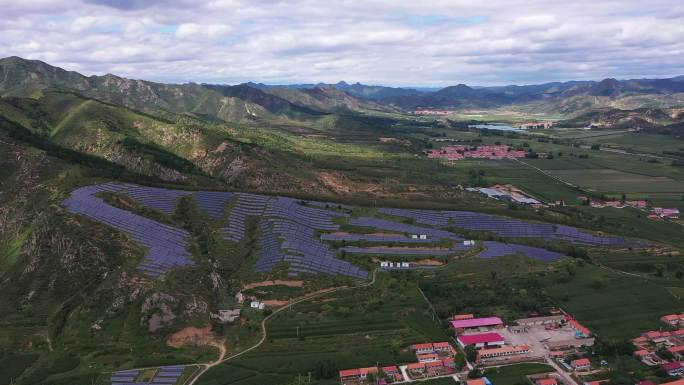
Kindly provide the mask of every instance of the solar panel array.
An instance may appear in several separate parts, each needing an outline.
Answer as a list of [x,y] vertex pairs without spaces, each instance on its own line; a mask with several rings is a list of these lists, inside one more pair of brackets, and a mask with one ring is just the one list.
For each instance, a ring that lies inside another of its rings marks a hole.
[[354,218],[349,220],[349,224],[355,226],[372,228],[401,233],[416,234],[426,234],[434,240],[449,239],[459,241],[464,239],[457,234],[440,229],[418,226],[382,219],[370,217],[361,217],[359,218]]
[[140,385],[144,384],[149,385],[155,384],[166,385],[171,385],[176,384],[183,373],[185,369],[183,366],[164,366],[159,368],[151,379],[147,380],[135,380],[140,376],[140,371],[136,370],[119,371],[112,374],[110,380],[113,385]]
[[126,188],[122,192],[145,206],[159,210],[168,215],[172,214],[175,210],[177,202],[180,197],[187,196],[193,193],[189,191],[175,190],[135,185],[131,184],[125,184]]
[[216,219],[224,218],[225,213],[225,208],[226,204],[234,195],[234,194],[227,192],[198,191],[193,195],[198,207],[206,212],[207,214]]
[[275,265],[281,262],[289,263],[289,275],[297,275],[303,273],[325,273],[333,275],[344,275],[364,279],[368,277],[368,272],[357,267],[349,262],[337,259],[337,253],[327,244],[319,240],[315,235],[315,231],[333,231],[339,229],[339,225],[333,223],[333,217],[338,216],[347,217],[347,214],[332,211],[306,204],[302,205],[297,200],[283,197],[270,199],[263,212],[263,216],[259,224],[263,237],[261,245],[261,258],[257,261],[256,270],[260,272],[271,271]]
[[225,239],[235,242],[240,242],[245,235],[246,223],[247,218],[251,216],[258,217],[262,216],[266,205],[272,198],[268,196],[245,193],[236,194],[238,197],[235,205],[229,215],[228,226],[221,229]]
[[147,255],[137,268],[141,271],[153,277],[158,276],[177,266],[195,265],[193,261],[189,259],[189,254],[186,249],[189,235],[186,231],[161,223],[109,205],[95,194],[103,192],[115,192],[128,194],[131,185],[119,185],[109,183],[84,187],[73,191],[68,199],[64,200],[64,205],[70,212],[83,215],[103,224],[107,225],[128,234],[136,241],[148,248]]
[[389,243],[431,243],[435,241],[432,239],[426,239],[412,238],[402,235],[388,235],[370,234],[348,233],[344,234],[336,233],[323,233],[320,238],[325,241],[339,241],[360,242],[358,241],[366,242]]
[[546,261],[554,261],[563,257],[564,255],[560,253],[554,252],[541,248],[515,244],[509,244],[491,241],[485,241],[484,245],[486,249],[478,255],[483,258],[492,258],[516,254],[517,253],[523,254],[531,258]]
[[620,237],[609,237],[593,235],[570,226],[541,223],[534,223],[488,214],[463,211],[440,211],[413,209],[403,209],[381,208],[379,212],[389,215],[411,218],[418,223],[443,228],[452,225],[469,230],[492,232],[501,237],[520,238],[532,237],[548,240],[557,240],[568,241],[574,244],[593,246],[616,246],[643,245],[643,242],[630,240]]
[[454,253],[454,250],[449,249],[411,248],[374,247],[363,247],[347,246],[340,249],[348,253],[363,254],[389,255],[408,256],[446,256]]
[[[346,212],[351,206],[341,206],[346,210],[337,210],[338,204],[255,194],[201,191],[195,192],[122,184],[107,183],[76,189],[64,203],[71,212],[80,214],[130,234],[134,240],[148,247],[148,253],[138,269],[154,277],[158,276],[177,266],[193,265],[186,250],[189,234],[184,231],[109,205],[95,195],[105,191],[125,194],[146,206],[170,214],[174,213],[179,197],[192,196],[199,208],[215,219],[225,220],[225,226],[221,230],[225,240],[239,242],[244,239],[248,218],[256,217],[261,231],[260,257],[256,265],[257,272],[269,272],[280,262],[288,262],[290,276],[305,273],[321,273],[367,278],[369,273],[352,264],[337,258],[337,251],[324,241],[359,241],[385,243],[424,244],[446,240],[455,242],[451,249],[389,248],[346,246],[342,250],[351,253],[394,255],[446,255],[471,247],[460,243],[463,239],[460,235],[445,229],[451,225],[470,230],[494,232],[497,236],[515,238],[533,237],[548,240],[566,240],[576,244],[592,246],[631,245],[640,243],[622,238],[597,236],[569,226],[526,222],[494,215],[462,211],[442,211],[381,208],[380,213],[412,219],[415,224],[371,217],[350,218]],[[560,254],[539,248],[495,242],[486,242],[487,249],[480,255],[486,258],[520,252],[537,259],[552,260],[560,258]],[[378,234],[338,233],[339,227],[333,220],[337,217],[349,218],[348,225],[395,233],[391,234]],[[424,234],[428,239],[412,238],[407,234]],[[315,235],[319,232],[326,232],[320,238]],[[233,208],[227,210],[230,201]]]

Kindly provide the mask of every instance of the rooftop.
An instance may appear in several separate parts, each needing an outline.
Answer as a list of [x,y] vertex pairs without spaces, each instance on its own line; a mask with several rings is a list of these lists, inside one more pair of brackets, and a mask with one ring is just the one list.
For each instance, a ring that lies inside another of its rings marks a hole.
[[488,317],[484,318],[476,318],[460,320],[456,320],[451,322],[452,327],[456,329],[459,328],[469,328],[487,326],[495,326],[502,325],[503,321],[498,317]]

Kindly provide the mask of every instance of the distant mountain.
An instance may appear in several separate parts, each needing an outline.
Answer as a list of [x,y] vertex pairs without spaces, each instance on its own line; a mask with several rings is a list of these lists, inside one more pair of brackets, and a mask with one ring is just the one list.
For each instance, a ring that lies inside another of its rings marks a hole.
[[319,110],[333,113],[356,112],[370,112],[375,111],[390,112],[393,110],[386,105],[377,103],[372,99],[366,100],[352,96],[347,92],[345,92],[334,86],[321,86],[323,87],[306,88],[272,87],[265,89],[265,92],[272,94],[290,102],[295,105],[312,107]]
[[[0,96],[33,97],[49,90],[65,90],[77,92],[88,97],[120,105],[162,117],[167,117],[174,114],[188,114],[196,117],[238,122],[247,120],[274,119],[281,117],[298,120],[315,119],[330,109],[319,109],[320,102],[314,106],[303,103],[294,104],[272,93],[264,92],[265,87],[254,84],[247,84],[234,86],[198,84],[167,84],[123,78],[115,75],[93,76],[87,77],[76,72],[67,71],[40,61],[10,57],[0,60]],[[349,100],[346,104],[351,111],[355,108],[366,109],[364,100]],[[354,98],[348,95],[347,99]]]
[[0,96],[32,97],[51,89],[75,91],[85,96],[167,118],[176,114],[185,114],[207,120],[215,119],[236,122],[288,119],[299,121],[317,119],[323,114],[336,113],[411,110],[422,108],[461,109],[486,109],[503,107],[577,117],[595,110],[615,109],[632,110],[643,108],[668,108],[684,105],[684,76],[668,79],[639,79],[619,80],[610,78],[599,81],[579,81],[555,82],[532,85],[514,85],[490,87],[472,87],[460,84],[435,90],[389,87],[356,83],[351,84],[343,81],[333,84],[318,83],[285,85],[269,85],[251,82],[239,85],[187,84],[167,84],[128,79],[112,75],[86,77],[78,73],[64,70],[39,61],[10,57],[0,60]]

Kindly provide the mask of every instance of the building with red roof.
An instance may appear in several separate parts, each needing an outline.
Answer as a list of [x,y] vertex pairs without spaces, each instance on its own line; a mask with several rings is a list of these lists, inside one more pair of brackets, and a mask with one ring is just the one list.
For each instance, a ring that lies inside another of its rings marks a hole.
[[467,380],[466,384],[469,385],[487,385],[484,379],[482,378],[478,378],[480,379],[473,379]]
[[576,320],[570,316],[567,316],[567,322],[570,327],[575,331],[577,337],[591,337],[592,334],[590,330],[581,324]]
[[661,321],[667,323],[668,325],[675,326],[681,326],[684,322],[684,314],[669,314],[671,315],[666,315],[662,317],[661,316]]
[[504,345],[505,341],[503,336],[498,333],[494,332],[489,332],[487,333],[483,333],[463,335],[458,336],[457,340],[460,345],[464,348],[467,346],[473,345],[477,348],[492,346],[500,346]]
[[542,379],[537,379],[535,382],[536,385],[558,385],[557,380],[553,378],[540,378]]
[[343,385],[348,382],[352,383],[361,380],[365,380],[369,374],[378,374],[378,367],[368,367],[366,368],[348,369],[339,371],[340,380]]
[[495,358],[516,355],[524,354],[530,352],[530,349],[528,345],[518,345],[514,346],[505,346],[497,348],[485,349],[478,349],[478,361]]
[[471,319],[475,318],[474,315],[475,314],[458,314],[460,315],[455,315],[450,319],[455,320],[460,320]]
[[437,343],[433,343],[433,348],[435,352],[440,353],[445,353],[451,355],[455,355],[456,353],[455,349],[447,342],[435,342]]
[[415,344],[410,346],[411,350],[415,352],[417,354],[421,354],[434,353],[434,345],[431,343],[424,343],[420,344]]
[[571,361],[571,366],[574,370],[578,371],[582,371],[589,370],[591,367],[591,363],[589,359],[587,358],[580,358],[582,359],[578,359]]
[[503,327],[503,321],[498,317],[487,317],[483,318],[474,318],[470,319],[458,320],[451,321],[451,327],[457,331],[460,331],[468,329],[487,328],[498,328]]
[[435,353],[428,353],[426,354],[417,354],[417,358],[420,363],[425,363],[430,362],[439,361],[439,355]]
[[662,365],[663,369],[670,375],[672,376],[676,376],[684,374],[684,363],[680,361],[676,361],[668,363]]
[[679,345],[677,346],[669,347],[668,350],[670,352],[675,356],[681,358],[684,354],[684,345]]

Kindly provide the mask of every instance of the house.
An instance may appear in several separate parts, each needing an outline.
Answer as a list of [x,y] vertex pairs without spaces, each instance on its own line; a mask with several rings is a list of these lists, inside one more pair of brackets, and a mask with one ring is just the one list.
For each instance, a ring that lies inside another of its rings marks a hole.
[[434,353],[434,347],[432,343],[424,343],[420,344],[417,344],[411,345],[410,349],[416,353],[417,354],[425,354]]
[[535,385],[558,385],[558,383],[556,379],[552,378],[540,378],[542,379],[538,379],[535,381]]
[[453,357],[448,357],[442,360],[442,362],[443,366],[449,368],[455,368],[456,366],[455,361]]
[[576,371],[583,371],[590,370],[591,368],[591,363],[589,359],[587,358],[580,358],[582,359],[578,359],[571,361],[571,367]]
[[668,348],[668,351],[672,353],[673,355],[679,359],[683,358],[684,356],[684,345],[677,345],[679,346],[675,346]]
[[409,363],[407,366],[407,371],[414,374],[421,374],[425,372],[426,367],[424,363]]
[[587,328],[582,325],[576,320],[570,316],[566,316],[566,320],[568,324],[575,332],[577,338],[584,338],[591,337],[592,335],[591,331]]
[[478,361],[493,358],[524,354],[530,352],[530,349],[528,345],[518,345],[514,346],[505,346],[497,348],[487,349],[478,349]]
[[673,362],[667,363],[662,365],[663,369],[669,374],[667,375],[674,376],[683,375],[684,373],[684,362],[680,361],[675,361]]
[[210,313],[210,317],[213,319],[217,319],[220,323],[228,323],[233,322],[240,317],[241,309],[232,309],[218,310],[218,314]]
[[492,332],[488,333],[481,333],[477,334],[461,335],[457,338],[457,342],[464,348],[468,346],[472,345],[478,348],[496,346],[500,346],[504,345],[505,341],[503,337],[499,333]]
[[552,315],[554,316],[533,317],[529,318],[525,318],[516,320],[516,323],[521,326],[546,326],[548,325],[559,326],[565,323],[566,320],[564,315]]
[[684,313],[682,314],[674,314],[666,315],[661,317],[661,321],[669,325],[674,326],[678,326],[684,324]]
[[650,352],[649,351],[645,349],[640,349],[642,350],[637,350],[633,353],[634,357],[640,360],[644,358],[650,354]]
[[595,338],[572,338],[574,339],[569,339],[553,341],[549,341],[545,342],[545,346],[550,350],[562,350],[567,349],[578,348],[586,346],[593,346],[595,342]]
[[425,354],[417,354],[417,358],[419,363],[425,363],[439,361],[439,355],[435,353],[429,353]]
[[400,369],[396,366],[386,366],[388,367],[383,367],[381,368],[382,374],[383,372],[386,377],[390,377],[393,381],[398,382],[400,382],[404,380],[403,376],[401,373]]
[[460,320],[455,320],[451,322],[451,327],[458,332],[470,329],[489,328],[498,328],[503,327],[503,321],[498,317],[486,317],[484,318],[476,318]]
[[435,352],[440,352],[452,354],[456,354],[452,346],[447,342],[435,342],[437,343],[433,343],[433,348]]
[[474,317],[475,319],[474,314],[460,314],[458,315],[453,315],[451,319],[455,321],[462,320],[473,319]]
[[250,303],[250,307],[253,308],[257,309],[262,310],[265,308],[265,304],[263,302],[259,301],[251,301]]
[[469,385],[487,385],[487,384],[483,378],[478,378],[480,379],[473,379],[467,380],[466,384]]
[[684,385],[684,379],[679,379],[681,380],[677,380],[665,383],[659,384],[662,385]]
[[339,371],[340,380],[342,384],[350,383],[354,383],[362,380],[366,380],[369,375],[378,373],[378,367],[369,367],[367,368],[363,368],[351,369],[343,370]]

